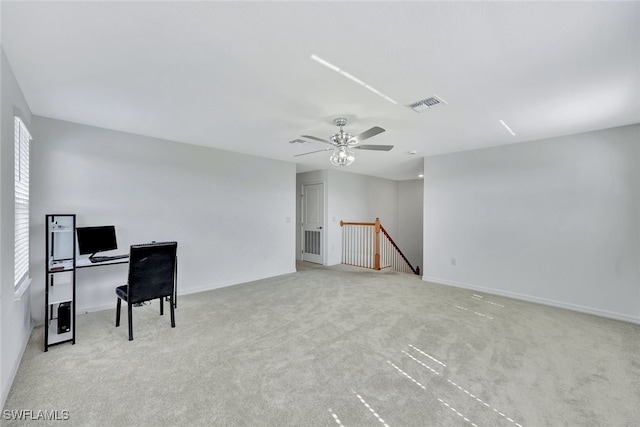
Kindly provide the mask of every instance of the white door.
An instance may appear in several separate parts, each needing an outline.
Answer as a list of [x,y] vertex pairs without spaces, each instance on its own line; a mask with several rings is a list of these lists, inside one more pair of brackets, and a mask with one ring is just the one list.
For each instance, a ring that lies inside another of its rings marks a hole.
[[306,261],[323,264],[323,246],[324,204],[324,187],[322,183],[316,184],[303,185],[302,190],[302,259]]

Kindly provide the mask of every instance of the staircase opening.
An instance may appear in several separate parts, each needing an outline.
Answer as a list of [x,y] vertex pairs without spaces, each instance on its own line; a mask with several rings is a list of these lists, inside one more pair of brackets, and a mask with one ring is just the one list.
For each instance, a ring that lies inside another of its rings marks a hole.
[[339,221],[342,228],[342,263],[350,265],[378,270],[389,268],[397,271],[419,275],[420,271],[419,266],[413,266],[381,224],[378,217],[374,222],[351,222]]

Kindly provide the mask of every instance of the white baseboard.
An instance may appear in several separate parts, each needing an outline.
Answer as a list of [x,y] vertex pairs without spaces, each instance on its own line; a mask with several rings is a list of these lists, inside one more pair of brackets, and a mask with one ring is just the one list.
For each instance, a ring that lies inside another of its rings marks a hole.
[[276,272],[264,275],[255,276],[247,277],[229,282],[226,282],[202,287],[196,288],[190,288],[183,292],[179,292],[178,295],[186,295],[203,292],[235,285],[247,283],[259,280],[268,279],[292,273],[296,273],[296,268],[280,272]]
[[[279,276],[296,272],[295,268],[293,269],[280,272],[275,272],[263,275],[247,277],[229,282],[214,284],[193,288],[189,288],[185,290],[178,288],[178,301],[180,296],[188,295],[212,290],[236,285]],[[76,310],[77,314],[83,314],[111,309],[115,309],[115,297],[111,303],[88,307],[81,307]]]
[[422,276],[423,281],[477,291],[511,298],[545,305],[574,311],[631,323],[640,324],[640,317],[623,314],[595,308],[578,305],[534,296],[507,291],[469,284],[428,276]]

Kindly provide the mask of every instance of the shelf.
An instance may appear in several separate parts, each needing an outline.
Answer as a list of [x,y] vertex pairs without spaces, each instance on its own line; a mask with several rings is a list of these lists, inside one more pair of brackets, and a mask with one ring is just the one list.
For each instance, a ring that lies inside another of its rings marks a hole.
[[73,264],[73,260],[66,260],[64,261],[51,261],[49,264],[48,272],[51,273],[55,273],[67,271],[72,271],[74,268]]
[[57,331],[58,319],[52,319],[49,321],[48,332],[49,341],[48,345],[51,345],[63,342],[73,340],[73,323],[72,323],[70,331],[58,335]]
[[49,286],[49,305],[57,304],[63,302],[68,302],[73,300],[73,283],[69,282],[64,282],[62,283],[57,283],[52,286]]
[[69,228],[59,228],[55,229],[51,229],[50,232],[53,233],[74,232],[73,231],[73,229]]

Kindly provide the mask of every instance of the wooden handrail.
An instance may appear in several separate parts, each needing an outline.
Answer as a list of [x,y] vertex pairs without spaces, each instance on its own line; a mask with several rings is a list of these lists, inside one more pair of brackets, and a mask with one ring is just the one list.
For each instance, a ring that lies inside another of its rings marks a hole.
[[364,222],[346,222],[341,220],[340,222],[340,226],[349,225],[369,226],[374,226],[376,225],[375,221],[374,223]]
[[382,231],[389,241],[409,267],[414,274],[418,275],[420,274],[420,270],[419,266],[414,268],[402,251],[384,228],[378,218],[376,218],[375,222],[348,222],[341,220],[339,225],[342,227],[346,225],[363,226],[370,226],[375,227],[375,244],[374,267],[375,270],[381,270],[381,249],[380,232]]

